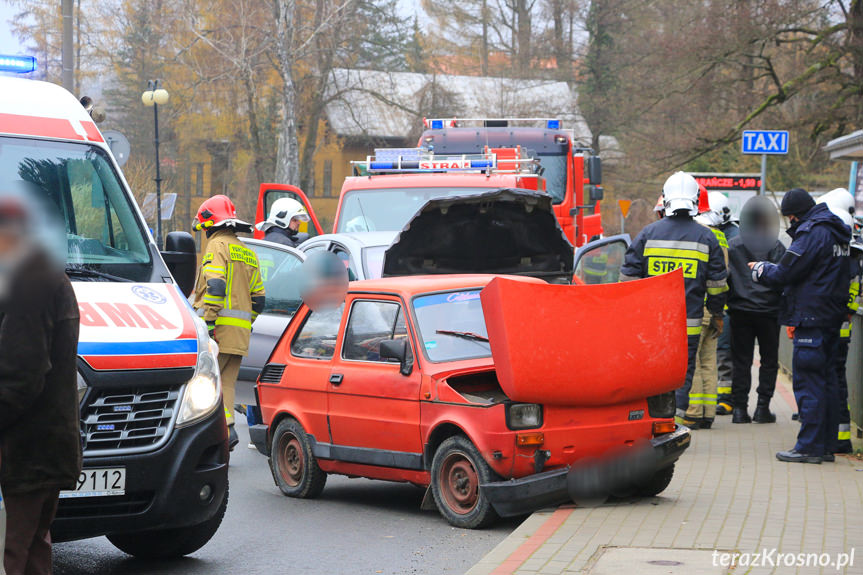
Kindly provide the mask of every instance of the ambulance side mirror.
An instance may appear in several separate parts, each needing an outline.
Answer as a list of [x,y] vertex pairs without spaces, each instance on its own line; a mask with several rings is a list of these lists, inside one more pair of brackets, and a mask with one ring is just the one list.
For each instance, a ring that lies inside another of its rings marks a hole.
[[193,293],[195,284],[197,259],[195,241],[190,233],[179,231],[175,231],[167,234],[165,242],[165,250],[161,254],[168,268],[182,293],[188,297]]

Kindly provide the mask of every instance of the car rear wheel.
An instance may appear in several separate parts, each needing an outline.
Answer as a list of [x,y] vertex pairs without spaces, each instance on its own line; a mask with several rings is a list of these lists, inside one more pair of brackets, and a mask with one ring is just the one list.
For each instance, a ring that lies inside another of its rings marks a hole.
[[667,488],[673,478],[674,468],[674,463],[657,471],[644,483],[638,489],[638,495],[645,497],[649,497],[656,496]]
[[216,533],[221,523],[226,511],[228,499],[228,492],[226,487],[225,495],[215,515],[203,523],[185,527],[151,531],[115,534],[111,534],[106,537],[115,547],[128,554],[141,559],[157,559],[161,560],[178,558],[192,553],[203,547]]
[[326,473],[321,470],[312,452],[308,437],[300,424],[294,419],[289,418],[281,421],[277,427],[272,437],[270,462],[275,481],[284,495],[297,498],[314,498],[320,495],[326,483],[327,477]]
[[487,483],[495,478],[494,473],[471,442],[463,436],[454,436],[444,441],[437,450],[433,459],[431,471],[432,479],[431,487],[438,510],[451,525],[462,528],[476,528],[488,526],[494,522],[498,516],[480,487],[481,483]]

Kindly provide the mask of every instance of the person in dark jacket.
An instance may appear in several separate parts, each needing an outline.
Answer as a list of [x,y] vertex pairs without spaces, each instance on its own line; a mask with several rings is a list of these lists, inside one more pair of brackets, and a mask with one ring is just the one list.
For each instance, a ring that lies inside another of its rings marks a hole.
[[792,366],[794,391],[801,426],[794,449],[775,454],[780,461],[818,463],[834,460],[838,429],[838,385],[834,365],[840,328],[846,317],[850,278],[850,229],[824,204],[815,205],[813,198],[804,189],[796,188],[786,193],[782,201],[781,210],[791,223],[788,232],[793,241],[778,264],[762,261],[749,263],[754,281],[770,286],[784,288],[780,321],[789,326],[794,338]]
[[52,572],[50,529],[57,507],[60,490],[74,488],[81,469],[82,446],[80,438],[77,381],[77,355],[79,314],[76,297],[62,268],[36,243],[29,241],[34,232],[28,227],[31,219],[24,204],[5,196],[0,198],[0,275],[3,287],[0,297],[0,446],[0,484],[6,503],[7,529],[4,563],[7,574],[47,575]]
[[290,198],[280,198],[273,203],[269,215],[266,220],[256,225],[257,229],[266,233],[263,240],[291,247],[297,247],[310,236],[306,233],[300,233],[299,229],[302,223],[310,221],[308,213],[304,206],[297,200]]
[[[741,212],[740,234],[729,242],[729,287],[728,306],[731,330],[731,353],[733,365],[731,391],[733,410],[732,423],[773,423],[776,419],[768,408],[774,393],[778,369],[778,351],[780,328],[778,320],[780,309],[781,289],[753,282],[748,261],[767,261],[775,264],[780,262],[786,251],[782,243],[778,240],[779,216],[774,204],[761,195],[748,199]],[[751,371],[756,339],[759,347],[760,361],[757,408],[752,419],[748,412],[748,399],[751,386]]]
[[694,221],[693,217],[698,214],[699,187],[694,177],[679,171],[668,178],[663,187],[664,217],[644,228],[628,248],[620,273],[621,282],[659,275],[679,269],[683,269],[687,317],[688,359],[685,383],[676,392],[676,422],[696,428],[697,422],[687,419],[686,414],[702,327],[705,305],[718,332],[722,330],[722,320],[727,288],[726,278],[727,274],[725,259],[716,235],[708,228]]

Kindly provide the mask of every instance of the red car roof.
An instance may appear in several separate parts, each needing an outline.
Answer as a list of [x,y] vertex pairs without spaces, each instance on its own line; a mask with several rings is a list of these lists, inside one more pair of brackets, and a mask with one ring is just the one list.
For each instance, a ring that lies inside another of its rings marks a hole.
[[504,277],[523,282],[544,284],[545,282],[536,278],[521,276],[498,276],[487,274],[466,274],[462,275],[434,275],[394,277],[350,282],[349,293],[394,293],[402,296],[407,299],[419,294],[471,288],[484,288],[494,277]]

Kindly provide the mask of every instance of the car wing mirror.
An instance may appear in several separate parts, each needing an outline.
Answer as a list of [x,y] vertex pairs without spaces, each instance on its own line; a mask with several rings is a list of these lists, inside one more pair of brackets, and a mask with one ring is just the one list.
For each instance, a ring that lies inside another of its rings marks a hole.
[[167,234],[165,242],[165,250],[160,254],[183,294],[188,297],[194,292],[196,275],[197,258],[194,238],[188,232],[175,231]]
[[400,374],[407,376],[412,372],[413,360],[409,356],[407,342],[405,339],[389,339],[380,343],[380,355],[381,359],[398,361],[400,365]]

